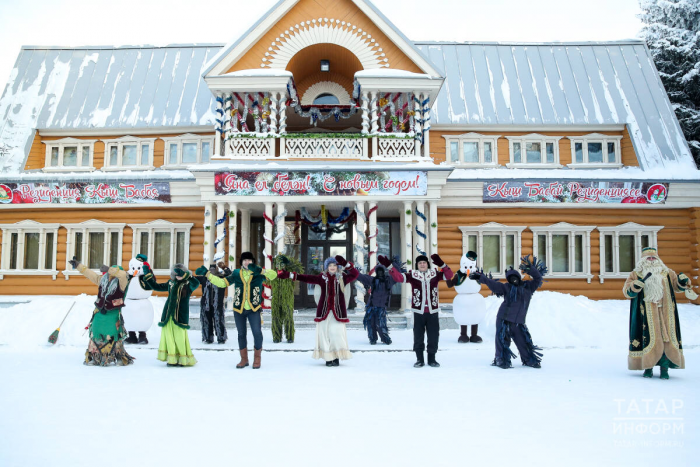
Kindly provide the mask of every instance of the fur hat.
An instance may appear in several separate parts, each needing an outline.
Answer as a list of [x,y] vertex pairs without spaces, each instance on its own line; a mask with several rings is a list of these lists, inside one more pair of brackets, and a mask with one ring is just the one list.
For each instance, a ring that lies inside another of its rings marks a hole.
[[328,269],[329,264],[333,263],[334,264],[338,265],[337,260],[333,257],[328,257],[324,262],[324,271]]
[[187,273],[189,273],[188,269],[185,265],[181,263],[176,263],[173,267],[171,271],[171,279],[175,280],[177,276],[183,276]]
[[420,255],[415,258],[415,262],[416,266],[417,266],[419,262],[424,261],[427,263],[429,268],[431,267],[430,261],[429,260],[427,256],[423,255]]
[[241,266],[244,259],[245,260],[250,260],[254,263],[252,264],[256,264],[256,260],[254,256],[251,252],[247,251],[242,253],[239,259]]

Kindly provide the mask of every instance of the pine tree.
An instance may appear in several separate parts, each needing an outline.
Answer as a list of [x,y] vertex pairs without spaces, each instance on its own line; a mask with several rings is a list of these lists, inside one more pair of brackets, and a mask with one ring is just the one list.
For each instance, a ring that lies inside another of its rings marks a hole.
[[700,165],[700,0],[639,0],[642,12],[639,16],[644,25],[640,35],[646,41],[683,131],[693,154],[696,164]]

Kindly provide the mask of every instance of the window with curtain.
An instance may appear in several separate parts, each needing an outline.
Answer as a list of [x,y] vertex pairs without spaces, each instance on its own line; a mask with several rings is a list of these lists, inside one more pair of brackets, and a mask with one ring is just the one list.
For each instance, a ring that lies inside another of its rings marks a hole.
[[477,252],[477,267],[482,268],[486,273],[490,273],[496,277],[505,277],[505,273],[508,267],[518,267],[521,250],[521,234],[525,226],[507,226],[496,223],[490,223],[480,226],[459,226],[463,234],[463,254],[469,251]]
[[171,266],[170,261],[170,248],[171,236],[170,232],[155,232],[154,237],[154,248],[153,265],[154,269],[170,269]]
[[590,232],[596,227],[575,225],[562,222],[555,225],[530,227],[534,234],[536,240],[533,246],[533,253],[540,260],[544,261],[551,276],[569,278],[585,278],[590,282],[592,277],[590,263]]
[[165,156],[166,166],[176,167],[178,166],[209,162],[214,142],[214,137],[210,135],[201,135],[188,134],[175,137],[167,137],[161,138],[166,142],[165,147]]
[[23,269],[33,270],[34,269],[39,269],[39,253],[40,233],[24,233],[24,262]]
[[502,272],[501,267],[501,260],[500,235],[483,235],[483,269],[485,273],[499,274]]
[[105,153],[109,155],[106,159],[106,164],[103,170],[113,170],[125,167],[132,169],[147,169],[152,168],[152,151],[155,138],[150,138],[146,139],[129,136],[111,140],[103,140],[105,143]]
[[148,256],[149,252],[149,233],[147,232],[141,232],[140,235],[139,253]]
[[88,268],[93,269],[99,269],[104,264],[105,258],[104,254],[105,250],[105,237],[104,232],[89,232],[88,235],[89,240],[88,247]]
[[496,145],[499,135],[484,135],[477,133],[468,133],[463,135],[451,135],[445,136],[446,140],[447,160],[457,165],[468,165],[472,166],[485,165],[492,165],[497,164]]
[[3,248],[0,248],[0,274],[20,275],[25,271],[31,271],[31,275],[42,274],[53,275],[55,279],[56,269],[55,259],[56,255],[55,239],[60,224],[44,224],[30,220],[24,220],[13,224],[0,224],[3,241]]
[[559,167],[559,137],[535,134],[528,135],[512,136],[505,136],[509,140],[510,152],[510,162],[506,166],[527,166],[531,165],[535,167],[540,166]]
[[605,135],[594,133],[588,135],[572,137],[567,138],[571,140],[572,162],[572,166],[581,165],[587,165],[604,166],[611,165],[618,166],[622,165],[620,148],[622,135]]
[[601,281],[606,277],[623,278],[633,271],[641,257],[642,249],[648,247],[656,247],[656,234],[663,228],[659,226],[645,226],[630,222],[619,226],[597,227],[600,233],[601,251],[600,261]]
[[72,138],[64,138],[59,140],[43,141],[46,146],[46,150],[45,169],[49,171],[56,170],[63,168],[68,168],[73,171],[88,170],[93,169],[90,158],[95,142],[94,140],[83,140]]
[[54,233],[48,231],[46,234],[45,244],[44,269],[48,270],[53,269],[54,259]]
[[121,262],[119,256],[119,232],[110,232],[110,238],[111,236],[110,245],[110,251],[109,262],[108,266],[119,265]]
[[629,273],[635,268],[635,235],[619,235],[619,264],[620,272],[624,272]]

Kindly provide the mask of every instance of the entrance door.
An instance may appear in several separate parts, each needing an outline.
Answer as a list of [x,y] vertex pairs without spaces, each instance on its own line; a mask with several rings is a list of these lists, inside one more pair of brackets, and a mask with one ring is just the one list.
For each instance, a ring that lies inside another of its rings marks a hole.
[[[352,262],[352,223],[348,222],[331,231],[316,232],[307,225],[302,225],[302,237],[301,260],[307,274],[320,274],[323,270],[323,264],[326,258],[340,255]],[[314,299],[314,284],[302,284],[300,293],[297,297],[296,308],[316,308],[316,303]],[[355,287],[352,287],[352,297],[349,308],[354,308]]]

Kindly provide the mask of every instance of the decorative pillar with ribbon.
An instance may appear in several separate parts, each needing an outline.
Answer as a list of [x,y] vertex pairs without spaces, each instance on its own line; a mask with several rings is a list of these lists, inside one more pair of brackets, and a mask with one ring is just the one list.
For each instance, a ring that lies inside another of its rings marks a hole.
[[274,238],[277,248],[277,254],[285,254],[286,250],[285,240],[286,230],[286,225],[285,220],[287,213],[284,203],[277,203],[277,215],[274,220],[276,228],[276,237]]
[[374,272],[377,262],[378,249],[377,238],[378,234],[377,219],[377,214],[378,206],[376,202],[370,202],[368,211],[369,219],[369,233],[368,237],[369,243],[369,252],[368,254],[370,275]]
[[214,241],[214,251],[213,262],[216,263],[225,259],[225,246],[227,213],[225,203],[216,203],[216,216],[215,227],[216,237]]
[[[355,203],[356,222],[355,231],[354,259],[355,265],[361,272],[366,272],[365,265],[365,257],[367,250],[365,247],[366,242],[365,227],[366,222],[365,205],[365,201]],[[355,281],[355,287],[357,291],[357,296],[356,303],[364,303],[364,297],[366,290],[360,281]]]

